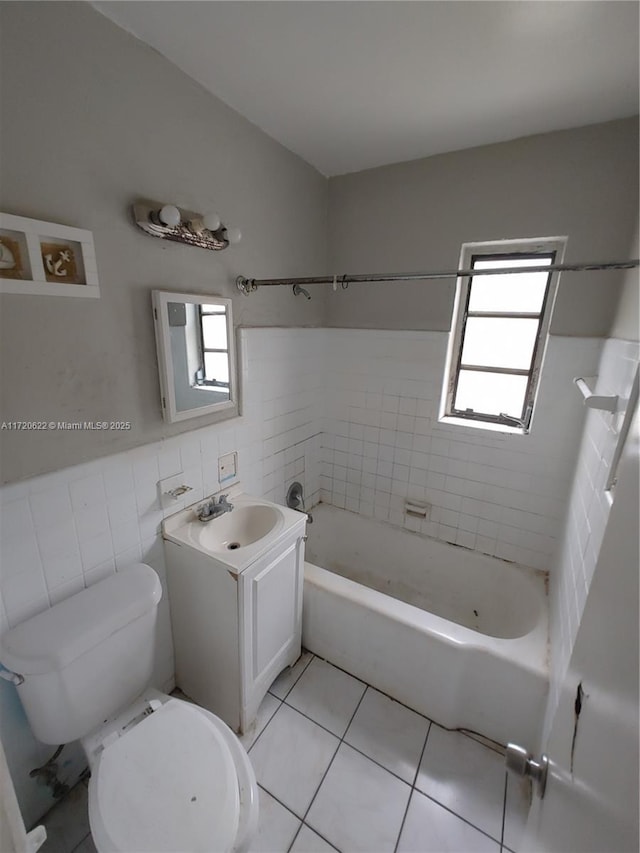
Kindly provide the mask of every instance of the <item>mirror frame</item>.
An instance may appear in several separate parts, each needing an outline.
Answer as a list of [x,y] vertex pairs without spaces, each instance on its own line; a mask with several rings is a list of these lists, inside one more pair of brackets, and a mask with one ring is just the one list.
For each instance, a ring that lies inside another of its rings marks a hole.
[[[172,292],[153,290],[152,301],[161,394],[161,403],[164,420],[171,424],[193,418],[233,410],[229,412],[229,417],[237,416],[239,408],[238,403],[235,340],[232,312],[232,300],[215,295]],[[168,317],[168,303],[177,302],[196,304],[215,304],[224,305],[226,309],[227,331],[227,338],[229,345],[229,400],[184,410],[178,410],[176,405],[175,384],[175,375],[170,343],[170,333]]]

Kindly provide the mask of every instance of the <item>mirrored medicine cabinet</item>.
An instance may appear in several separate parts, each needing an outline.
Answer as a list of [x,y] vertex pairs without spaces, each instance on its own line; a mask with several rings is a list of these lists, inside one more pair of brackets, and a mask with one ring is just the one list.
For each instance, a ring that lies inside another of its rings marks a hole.
[[234,332],[230,299],[207,295],[152,291],[152,300],[164,420],[171,423],[215,413],[220,413],[232,418],[237,413],[238,399]]

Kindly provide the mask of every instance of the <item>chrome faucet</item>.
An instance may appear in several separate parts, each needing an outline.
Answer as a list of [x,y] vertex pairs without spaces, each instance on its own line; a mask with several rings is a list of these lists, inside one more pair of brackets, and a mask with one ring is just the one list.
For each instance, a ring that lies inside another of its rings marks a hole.
[[228,493],[218,497],[214,496],[207,502],[199,507],[196,514],[199,521],[204,522],[208,522],[227,512],[233,511],[233,505],[228,502]]

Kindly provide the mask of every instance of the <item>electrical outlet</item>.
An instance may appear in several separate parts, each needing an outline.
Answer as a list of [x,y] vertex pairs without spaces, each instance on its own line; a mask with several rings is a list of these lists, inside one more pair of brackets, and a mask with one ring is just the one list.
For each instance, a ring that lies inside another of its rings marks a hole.
[[218,458],[218,477],[220,486],[228,485],[236,481],[238,476],[237,455],[235,451]]

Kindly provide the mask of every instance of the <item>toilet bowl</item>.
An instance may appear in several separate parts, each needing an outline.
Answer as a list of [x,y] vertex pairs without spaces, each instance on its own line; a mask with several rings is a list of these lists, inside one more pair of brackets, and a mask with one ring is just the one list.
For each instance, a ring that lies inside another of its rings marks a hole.
[[232,851],[240,853],[247,850],[256,829],[258,814],[258,791],[254,773],[245,750],[229,727],[213,714],[190,703],[150,690],[116,719],[83,740],[91,771],[88,793],[90,828],[98,853],[182,851]]
[[152,567],[135,563],[7,631],[0,639],[0,662],[15,675],[14,682],[35,736],[44,743],[55,745],[80,739],[92,771],[88,790],[90,827],[98,853],[244,853],[256,832],[258,813],[258,788],[248,756],[235,734],[217,717],[206,710],[148,687],[153,671],[156,619],[162,586]]

